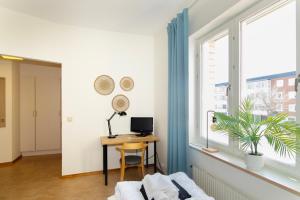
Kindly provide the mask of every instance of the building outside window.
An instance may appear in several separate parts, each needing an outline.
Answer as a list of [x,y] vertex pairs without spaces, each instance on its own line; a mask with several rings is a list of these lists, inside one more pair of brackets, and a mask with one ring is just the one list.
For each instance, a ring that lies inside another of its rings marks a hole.
[[277,80],[276,82],[276,86],[279,87],[283,87],[284,85],[284,81],[282,80]]
[[295,79],[294,78],[290,78],[288,81],[288,85],[291,86],[295,86]]
[[296,112],[296,105],[294,104],[290,104],[288,107],[289,112]]
[[296,92],[294,91],[289,91],[288,94],[289,99],[295,99],[296,97]]

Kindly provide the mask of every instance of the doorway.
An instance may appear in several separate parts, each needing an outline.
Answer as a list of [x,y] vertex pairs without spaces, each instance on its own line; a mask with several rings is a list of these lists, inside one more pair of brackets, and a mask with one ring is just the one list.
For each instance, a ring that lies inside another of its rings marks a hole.
[[21,63],[20,64],[20,145],[20,149],[23,156],[30,155],[40,155],[61,153],[61,78],[61,68],[49,66],[45,62],[41,63]]
[[11,95],[12,103],[10,105],[12,109],[6,109],[6,115],[12,123],[7,123],[8,129],[12,131],[12,135],[11,146],[13,150],[12,153],[12,161],[20,157],[54,154],[61,154],[62,141],[61,131],[61,64],[53,62],[31,59],[13,56],[8,56],[0,55],[0,65],[10,66],[11,70],[10,77],[5,79],[10,82],[5,84],[11,85],[6,92],[7,95]]

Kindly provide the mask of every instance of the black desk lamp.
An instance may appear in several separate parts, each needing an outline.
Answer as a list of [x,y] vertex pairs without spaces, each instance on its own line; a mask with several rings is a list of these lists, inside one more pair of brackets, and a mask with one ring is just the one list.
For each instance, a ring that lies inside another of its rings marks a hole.
[[[206,147],[202,149],[210,153],[215,153],[219,151],[218,149],[214,148],[210,148],[209,145],[209,139],[208,137],[209,133],[208,135],[209,131],[209,114],[212,113],[214,114],[216,112],[212,110],[208,110],[207,113],[207,131],[206,135],[207,133],[206,138]],[[211,119],[213,124],[217,122],[217,118],[213,115]]]
[[108,119],[107,120],[108,124],[109,134],[108,138],[116,138],[117,135],[112,135],[111,126],[110,122],[117,113],[119,116],[126,116],[127,114],[127,113],[123,111],[124,112],[114,112],[110,118]]

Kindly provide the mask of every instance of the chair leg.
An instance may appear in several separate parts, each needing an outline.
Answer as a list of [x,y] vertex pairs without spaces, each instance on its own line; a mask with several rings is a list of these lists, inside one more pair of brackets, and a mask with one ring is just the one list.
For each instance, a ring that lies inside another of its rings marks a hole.
[[142,163],[141,168],[142,177],[144,177],[144,165]]
[[120,180],[123,181],[124,181],[125,171],[125,167],[123,166],[121,166],[121,175]]

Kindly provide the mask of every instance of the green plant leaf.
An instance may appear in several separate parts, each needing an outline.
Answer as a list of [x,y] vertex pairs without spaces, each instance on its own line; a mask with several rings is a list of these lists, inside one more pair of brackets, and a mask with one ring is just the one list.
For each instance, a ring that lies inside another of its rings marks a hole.
[[254,105],[250,98],[246,98],[240,106],[238,111],[233,115],[227,115],[223,113],[214,113],[217,120],[216,124],[214,127],[214,131],[228,134],[232,139],[240,141],[240,148],[244,151],[250,149],[252,154],[256,155],[259,154],[258,147],[260,143],[262,138],[265,137],[272,148],[281,156],[287,156],[292,157],[296,152],[300,152],[300,125],[286,120],[288,116],[287,114],[283,113],[278,114],[274,116],[270,116],[263,120],[258,116],[254,116],[253,111]]

